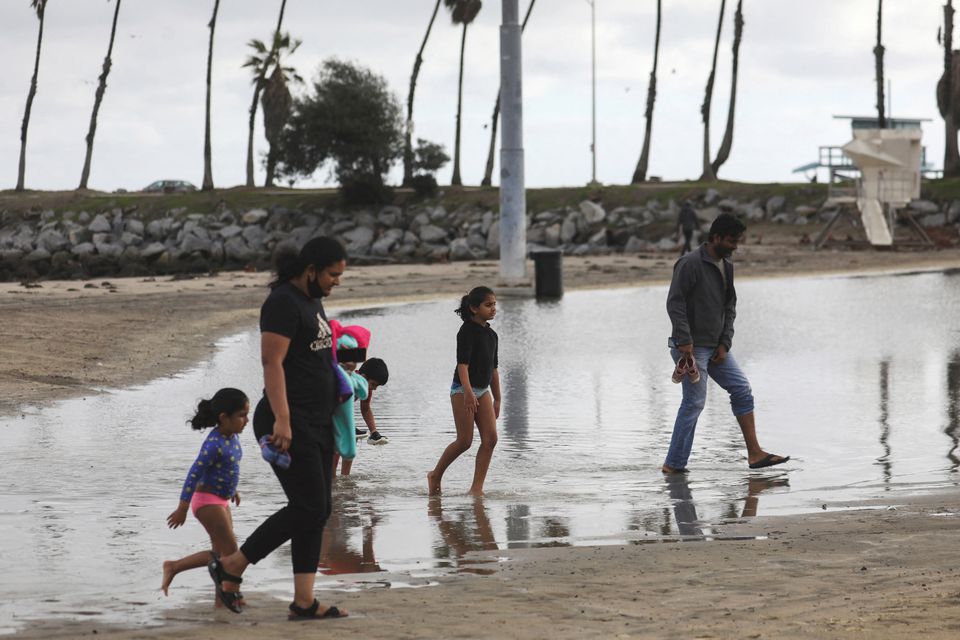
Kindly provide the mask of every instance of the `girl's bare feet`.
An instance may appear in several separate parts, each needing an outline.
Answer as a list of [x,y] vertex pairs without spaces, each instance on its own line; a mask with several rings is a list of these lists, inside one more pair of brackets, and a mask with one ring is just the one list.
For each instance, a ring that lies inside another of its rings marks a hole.
[[163,561],[163,575],[161,589],[166,597],[168,594],[168,589],[175,575],[174,569],[175,561]]
[[467,495],[476,497],[480,497],[484,496],[484,493],[482,489],[471,489],[471,490],[467,492]]
[[435,471],[431,471],[427,473],[428,491],[429,495],[439,495],[441,492],[441,487],[440,478],[437,477]]

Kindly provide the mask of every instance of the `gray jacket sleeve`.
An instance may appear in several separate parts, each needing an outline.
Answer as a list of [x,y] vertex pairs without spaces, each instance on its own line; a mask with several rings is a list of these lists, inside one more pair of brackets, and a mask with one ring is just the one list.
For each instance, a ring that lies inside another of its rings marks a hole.
[[692,344],[691,331],[687,311],[687,298],[690,292],[695,285],[697,272],[690,260],[680,260],[674,267],[674,272],[667,298],[666,307],[672,326],[672,336],[678,345]]

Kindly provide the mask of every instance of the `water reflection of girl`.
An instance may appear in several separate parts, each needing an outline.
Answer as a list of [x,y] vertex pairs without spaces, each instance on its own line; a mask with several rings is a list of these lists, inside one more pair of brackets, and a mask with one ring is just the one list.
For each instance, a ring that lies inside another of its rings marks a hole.
[[347,614],[336,607],[321,608],[313,593],[324,527],[330,514],[333,446],[332,415],[335,404],[335,376],[332,363],[332,334],[320,299],[331,294],[346,266],[346,252],[340,243],[332,238],[320,237],[309,241],[300,252],[281,251],[276,258],[276,278],[271,284],[271,292],[260,310],[261,356],[264,372],[265,394],[256,408],[253,424],[257,439],[269,434],[273,446],[282,451],[289,450],[292,461],[287,469],[272,467],[289,502],[262,523],[235,554],[211,559],[209,567],[222,601],[235,612],[241,611],[234,593],[248,564],[255,564],[289,540],[294,574],[294,600],[289,607],[291,619],[339,617]]

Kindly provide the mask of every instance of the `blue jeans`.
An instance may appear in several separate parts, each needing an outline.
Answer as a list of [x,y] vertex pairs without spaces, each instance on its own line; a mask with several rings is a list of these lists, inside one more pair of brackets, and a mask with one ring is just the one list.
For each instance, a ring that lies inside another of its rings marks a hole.
[[[683,398],[676,418],[670,445],[664,464],[674,469],[685,468],[691,452],[695,430],[699,416],[705,405],[707,393],[707,379],[711,378],[730,395],[731,406],[734,416],[739,417],[751,413],[754,409],[754,400],[749,382],[733,356],[728,352],[724,361],[718,364],[708,361],[716,349],[709,347],[694,347],[694,356],[701,375],[700,381],[696,384],[692,384],[686,375],[682,381]],[[677,349],[672,348],[671,355],[675,364],[679,359],[681,354]]]

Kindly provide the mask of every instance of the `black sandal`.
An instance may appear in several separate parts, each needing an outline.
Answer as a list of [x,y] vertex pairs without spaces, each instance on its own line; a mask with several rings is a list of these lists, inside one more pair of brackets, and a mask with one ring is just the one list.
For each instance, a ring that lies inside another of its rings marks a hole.
[[322,614],[318,615],[319,603],[317,599],[315,599],[310,607],[304,608],[297,606],[294,602],[289,605],[290,613],[287,617],[291,620],[332,619],[337,618],[347,617],[348,613],[340,611],[336,606],[329,606]]
[[241,613],[244,608],[243,596],[240,591],[232,592],[223,590],[222,586],[224,581],[239,584],[243,582],[241,577],[232,575],[226,572],[221,563],[219,558],[215,553],[211,552],[211,558],[207,565],[209,573],[216,587],[216,593],[219,600],[230,610],[235,613]]

